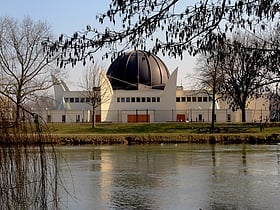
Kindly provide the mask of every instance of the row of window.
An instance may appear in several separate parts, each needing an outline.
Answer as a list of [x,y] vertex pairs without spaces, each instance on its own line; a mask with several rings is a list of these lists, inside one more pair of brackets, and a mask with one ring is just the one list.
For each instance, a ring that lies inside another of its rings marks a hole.
[[[150,102],[160,102],[160,97],[117,97],[117,101],[118,103],[122,103],[127,102],[125,103]],[[176,97],[176,102],[208,102],[212,101],[212,98],[210,97]],[[86,97],[78,98],[80,97],[69,97],[71,98],[65,97],[64,99],[66,103],[70,102],[71,103],[88,103],[90,102],[90,98]]]
[[[204,122],[205,119],[203,118],[203,114],[198,114],[198,119],[196,116],[195,121],[198,122]],[[178,114],[177,117],[177,121],[185,121],[185,115],[183,114]],[[232,118],[231,119],[231,114],[227,114],[226,116],[227,122],[231,122]],[[214,116],[214,120],[216,123],[216,113]],[[191,118],[190,120],[191,122],[195,120]],[[188,117],[186,121],[189,121],[189,119]]]
[[117,97],[117,102],[120,103],[133,103],[137,102],[135,103],[144,102],[160,102],[160,97]]
[[65,97],[64,100],[66,103],[89,103],[90,102],[90,98],[86,97],[87,98],[82,97],[82,98],[77,97],[73,98],[75,97],[71,97],[69,98]]
[[208,97],[204,96],[205,97],[176,97],[176,102],[210,102],[212,101],[212,97]]

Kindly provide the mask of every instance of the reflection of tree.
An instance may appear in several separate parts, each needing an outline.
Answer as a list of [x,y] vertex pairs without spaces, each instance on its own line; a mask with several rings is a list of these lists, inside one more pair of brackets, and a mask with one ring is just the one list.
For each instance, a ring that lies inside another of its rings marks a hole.
[[244,175],[248,174],[247,173],[247,164],[246,155],[247,153],[246,148],[246,144],[242,144],[242,164]]
[[[51,143],[51,138],[47,133],[47,129],[41,121],[39,117],[35,115],[35,124],[34,121],[34,116],[27,112],[24,111],[25,121],[20,130],[9,121],[9,119],[3,118],[0,121],[1,126],[0,130],[0,201],[1,205],[0,209],[57,209],[59,205],[58,201],[57,188],[59,183],[58,179],[57,162],[57,155]],[[47,147],[44,143],[46,142],[50,143]]]
[[211,144],[211,149],[212,163],[212,172],[213,170],[212,174],[215,178],[216,176],[216,151],[215,150],[216,144]]
[[[37,146],[10,145],[10,146],[1,146],[1,162],[0,189],[1,195],[0,199],[1,205],[5,209],[48,209],[48,205],[55,207],[58,205],[56,190],[57,178],[55,162],[53,162],[55,157],[53,152],[48,153],[42,145]],[[54,203],[49,203],[50,200]]]
[[[212,169],[212,182],[208,183],[210,184],[209,199],[205,209],[242,209],[242,205],[246,206],[248,204],[248,200],[251,195],[247,193],[251,193],[249,188],[247,176],[247,144],[236,145],[236,150],[234,145],[226,146],[225,145],[221,146],[216,144],[211,145]],[[232,151],[231,148],[234,148]]]

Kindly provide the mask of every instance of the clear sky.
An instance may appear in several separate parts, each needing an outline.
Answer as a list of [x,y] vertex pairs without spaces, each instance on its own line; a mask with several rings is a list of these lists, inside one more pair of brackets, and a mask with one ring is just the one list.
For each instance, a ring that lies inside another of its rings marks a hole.
[[[81,0],[77,1],[71,0],[50,0],[46,1],[36,0],[0,0],[0,17],[7,16],[16,18],[20,20],[25,16],[29,16],[33,19],[46,21],[51,27],[55,36],[58,37],[61,33],[70,35],[77,31],[84,29],[88,25],[92,25],[97,28],[99,23],[96,20],[96,15],[106,11],[109,6],[110,0]],[[192,73],[195,65],[196,60],[186,54],[183,60],[160,56],[167,66],[171,73],[178,65],[179,69],[179,73],[177,83],[179,85],[183,85],[188,88],[190,79],[185,76]],[[77,68],[69,70],[68,75],[66,79],[66,83],[69,84],[70,89],[74,90],[74,88],[79,86],[82,76],[81,71]],[[107,61],[102,61],[107,68],[110,64],[109,60]]]

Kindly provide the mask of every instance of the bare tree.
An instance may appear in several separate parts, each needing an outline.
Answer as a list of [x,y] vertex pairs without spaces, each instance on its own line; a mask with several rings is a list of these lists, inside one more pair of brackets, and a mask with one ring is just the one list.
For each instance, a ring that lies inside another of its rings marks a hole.
[[[53,140],[49,134],[48,127],[42,122],[40,117],[34,124],[34,115],[24,107],[24,103],[35,96],[35,92],[47,89],[51,84],[49,79],[51,70],[49,62],[56,57],[49,58],[47,54],[43,50],[41,42],[44,38],[51,36],[50,29],[46,23],[32,21],[29,17],[25,18],[20,22],[14,19],[6,17],[7,18],[0,18],[0,113],[1,117],[0,122],[0,201],[1,205],[0,209],[59,209],[58,185],[61,184],[57,165],[58,157],[53,145]],[[16,126],[11,121],[12,116],[15,116]],[[24,121],[19,128],[18,124],[24,116]]]
[[[270,51],[257,49],[253,46],[259,46],[260,39],[264,43],[271,46],[267,40],[270,40],[266,37],[256,37],[247,33],[237,32],[229,39],[217,44],[214,48],[208,51],[205,56],[201,57],[197,70],[199,80],[203,87],[210,87],[210,90],[213,90],[212,94],[214,99],[216,94],[222,96],[233,110],[240,109],[242,114],[242,122],[246,122],[246,108],[251,98],[255,97],[255,98],[259,97],[269,90],[268,88],[270,84],[274,83],[279,81],[279,63],[277,64],[276,60],[279,59],[275,54],[275,52],[271,53]],[[212,119],[214,114],[212,109]]]
[[[222,75],[222,82],[217,90],[219,95],[222,95],[224,100],[228,103],[230,108],[234,110],[240,109],[242,114],[242,122],[246,122],[246,108],[251,98],[255,97],[259,97],[263,95],[269,85],[279,80],[271,68],[271,64],[266,60],[270,57],[270,53],[252,48],[249,46],[256,46],[258,41],[255,38],[251,37],[247,34],[237,33],[232,39],[224,43],[218,51],[214,50],[211,53],[212,60],[208,59],[212,64],[213,69],[209,72],[205,69],[205,73],[211,76],[217,77],[215,65],[218,64],[218,68]],[[214,52],[218,52],[217,57],[213,57]],[[205,74],[202,75],[207,78]]]
[[105,74],[101,65],[96,62],[93,64],[88,66],[84,75],[83,76],[83,80],[81,86],[85,92],[86,101],[92,108],[92,114],[91,118],[92,124],[92,128],[95,128],[96,124],[96,110],[102,103],[106,103],[107,102],[111,99],[112,93],[112,89],[110,85],[109,86],[109,81],[105,75]]
[[[68,63],[75,64],[80,61],[85,62],[86,57],[93,59],[92,54],[101,48],[108,48],[104,55],[106,58],[111,51],[114,58],[125,49],[130,48],[134,48],[148,50],[155,54],[159,52],[170,56],[183,58],[184,52],[194,55],[202,51],[213,49],[216,43],[224,42],[231,33],[233,31],[238,28],[256,34],[258,30],[266,31],[267,26],[274,22],[277,23],[279,18],[280,4],[279,0],[214,0],[198,1],[188,5],[184,0],[137,0],[130,1],[116,0],[112,0],[110,5],[108,11],[96,17],[102,25],[105,21],[109,21],[115,27],[112,27],[106,22],[108,27],[101,31],[88,25],[85,31],[75,33],[69,37],[61,35],[57,42],[50,42],[46,41],[44,45],[51,56],[54,51],[62,50],[63,56],[59,59],[61,66]],[[265,50],[279,51],[279,44],[275,47],[265,46],[261,43],[254,48]]]
[[51,85],[50,73],[55,70],[50,64],[56,57],[54,55],[51,59],[43,49],[41,42],[47,37],[52,37],[50,27],[44,22],[36,22],[27,17],[24,18],[21,22],[15,19],[7,17],[0,18],[0,69],[1,73],[0,88],[0,93],[5,96],[15,103],[16,109],[16,115],[15,120],[17,125],[23,116],[21,116],[21,109],[23,109],[25,102],[35,96],[36,92],[48,89]]
[[224,81],[223,78],[223,72],[221,67],[222,63],[220,61],[221,59],[219,58],[220,54],[220,50],[217,45],[217,47],[213,53],[209,54],[202,54],[198,59],[198,64],[196,68],[197,79],[200,86],[201,86],[201,90],[202,90],[208,94],[212,99],[211,125],[212,132],[213,130],[214,132],[215,124],[215,115],[216,103],[220,98],[217,96]]

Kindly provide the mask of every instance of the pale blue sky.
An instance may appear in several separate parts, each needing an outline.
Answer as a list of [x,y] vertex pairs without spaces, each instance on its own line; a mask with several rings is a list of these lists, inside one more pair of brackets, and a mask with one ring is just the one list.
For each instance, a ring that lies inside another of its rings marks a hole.
[[[71,0],[50,0],[46,1],[34,0],[0,0],[0,16],[8,16],[16,18],[20,20],[25,16],[29,16],[33,19],[46,21],[51,27],[55,36],[59,36],[61,33],[69,35],[73,34],[75,31],[82,30],[88,25],[93,25],[98,28],[98,23],[96,20],[96,15],[103,12],[108,8],[110,0],[81,0],[77,1]],[[159,57],[164,61],[171,72],[178,66],[179,68],[179,73],[177,83],[186,87],[188,87],[189,80],[185,78],[187,74],[192,74],[195,63],[195,60],[186,54],[184,60],[176,59],[165,57]],[[81,71],[74,69],[69,70],[69,75],[66,80],[72,90],[80,85],[81,77]],[[111,61],[102,61],[108,67]]]
[[95,16],[99,13],[101,13],[106,10],[109,0],[81,0],[77,1],[71,0],[50,0],[46,1],[34,0],[10,0],[8,1],[0,0],[0,16],[9,16],[21,19],[25,16],[29,16],[33,19],[38,20],[45,20],[49,23],[52,28],[55,35],[58,35],[62,33],[71,34],[75,31],[83,29],[86,25],[91,24],[97,23]]

